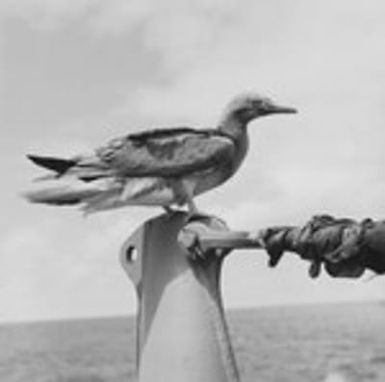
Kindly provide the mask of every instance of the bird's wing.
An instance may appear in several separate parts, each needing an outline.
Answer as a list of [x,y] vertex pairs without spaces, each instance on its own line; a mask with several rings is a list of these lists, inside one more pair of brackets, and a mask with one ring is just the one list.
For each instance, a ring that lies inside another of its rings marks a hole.
[[235,149],[233,140],[215,130],[197,130],[186,128],[147,131],[113,140],[96,151],[96,157],[79,160],[75,168],[85,171],[90,170],[90,174],[95,174],[99,172],[124,176],[177,176],[201,170],[207,170],[220,164],[224,164],[232,159]]

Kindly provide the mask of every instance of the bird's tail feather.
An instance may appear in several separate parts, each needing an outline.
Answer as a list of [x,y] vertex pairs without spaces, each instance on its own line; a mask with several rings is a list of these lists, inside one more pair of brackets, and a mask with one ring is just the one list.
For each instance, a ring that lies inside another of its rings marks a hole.
[[127,204],[121,201],[119,197],[119,193],[115,192],[105,192],[98,195],[88,198],[87,199],[81,209],[86,216],[98,212],[117,208]]
[[50,174],[41,178],[43,180],[65,177],[74,177],[87,182],[102,178],[110,177],[115,175],[114,171],[109,166],[94,155],[80,157],[75,160],[73,159],[65,159],[53,157],[38,156],[32,155],[27,155],[28,158],[34,163],[39,166],[49,170],[54,171],[54,174]]
[[[163,203],[158,201],[152,202],[147,199],[146,196],[158,191],[162,191],[165,186],[162,180],[155,178],[134,178],[128,179],[124,182],[111,178],[104,178],[88,182],[83,182],[75,178],[66,177],[52,180],[50,186],[25,193],[24,197],[31,202],[58,206],[73,205],[79,205],[85,214],[89,214],[104,210],[112,209],[126,205],[149,204],[158,205]],[[172,198],[172,194],[167,196],[168,200]],[[48,180],[45,184],[49,183]]]
[[48,181],[54,180],[58,178],[58,175],[56,174],[50,173],[48,174],[34,178],[33,181],[33,182],[37,182]]
[[[33,203],[39,203],[53,205],[72,205],[84,203],[91,198],[101,195],[107,192],[107,190],[113,191],[123,188],[120,184],[112,182],[111,180],[104,179],[91,182],[84,182],[73,177],[57,178],[57,177],[49,181],[49,178],[44,182],[39,183],[38,188],[28,192],[23,195],[27,200]],[[40,186],[42,183],[45,186]]]
[[66,176],[75,177],[79,179],[87,182],[92,181],[99,179],[106,178],[110,177],[114,175],[114,172],[110,169],[87,167],[86,167],[75,166],[71,168],[63,175]]
[[28,192],[23,195],[29,202],[34,203],[38,203],[52,205],[72,205],[79,204],[91,197],[95,197],[97,195],[102,191],[95,189],[81,190],[65,188],[66,187],[56,187],[52,188],[44,189]]
[[60,158],[50,157],[31,155],[27,155],[27,156],[32,162],[41,167],[54,171],[59,174],[63,174],[64,173],[70,168],[76,165],[76,161],[68,159],[64,159]]

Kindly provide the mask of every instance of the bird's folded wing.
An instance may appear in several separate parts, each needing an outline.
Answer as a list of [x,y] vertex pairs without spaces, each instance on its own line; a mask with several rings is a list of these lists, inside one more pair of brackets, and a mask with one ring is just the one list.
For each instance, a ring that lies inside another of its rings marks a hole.
[[124,138],[111,141],[108,145],[97,150],[97,161],[88,163],[80,161],[77,166],[85,168],[89,166],[95,166],[101,168],[110,168],[116,175],[129,176],[179,176],[201,170],[207,170],[219,165],[223,165],[231,160],[234,154],[234,144],[233,139],[210,130],[174,129],[172,130],[157,130],[140,134],[131,135]]

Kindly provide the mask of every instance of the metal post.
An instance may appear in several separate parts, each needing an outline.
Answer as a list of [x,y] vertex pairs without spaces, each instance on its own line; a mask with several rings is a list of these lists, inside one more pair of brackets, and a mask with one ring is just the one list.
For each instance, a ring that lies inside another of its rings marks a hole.
[[[122,266],[135,285],[138,297],[137,338],[137,359],[139,382],[170,382],[233,382],[240,381],[228,334],[220,293],[220,274],[223,257],[215,252],[203,258],[193,258],[178,242],[178,236],[186,221],[186,216],[183,212],[170,215],[163,215],[147,222],[136,231],[123,245],[120,257]],[[206,217],[206,225],[221,231],[227,230],[225,225],[216,218]]]

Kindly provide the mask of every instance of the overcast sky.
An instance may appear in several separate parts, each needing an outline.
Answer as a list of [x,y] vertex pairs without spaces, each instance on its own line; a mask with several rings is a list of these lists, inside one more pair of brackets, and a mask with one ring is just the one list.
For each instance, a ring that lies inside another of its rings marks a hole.
[[[70,155],[102,143],[107,139],[144,128],[185,125],[213,127],[227,101],[241,91],[252,90],[268,95],[280,103],[298,108],[299,114],[292,116],[278,116],[255,121],[250,125],[251,151],[240,171],[225,186],[197,199],[200,208],[225,218],[232,228],[252,230],[275,224],[302,224],[315,213],[329,213],[339,216],[385,218],[385,149],[385,3],[380,0],[295,0],[236,1],[232,0],[1,0],[0,8],[2,16],[1,92],[0,169],[2,176],[0,207],[0,320],[5,321],[120,314],[136,311],[135,294],[118,262],[119,246],[138,225],[158,213],[158,209],[130,208],[84,217],[77,210],[29,205],[18,196],[39,172],[24,158],[27,152]],[[228,307],[273,304],[384,298],[385,280],[380,277],[370,282],[331,279],[326,276],[314,281],[307,276],[307,265],[289,254],[278,269],[267,269],[265,254],[257,252],[235,252],[225,263],[223,285],[225,302]]]

